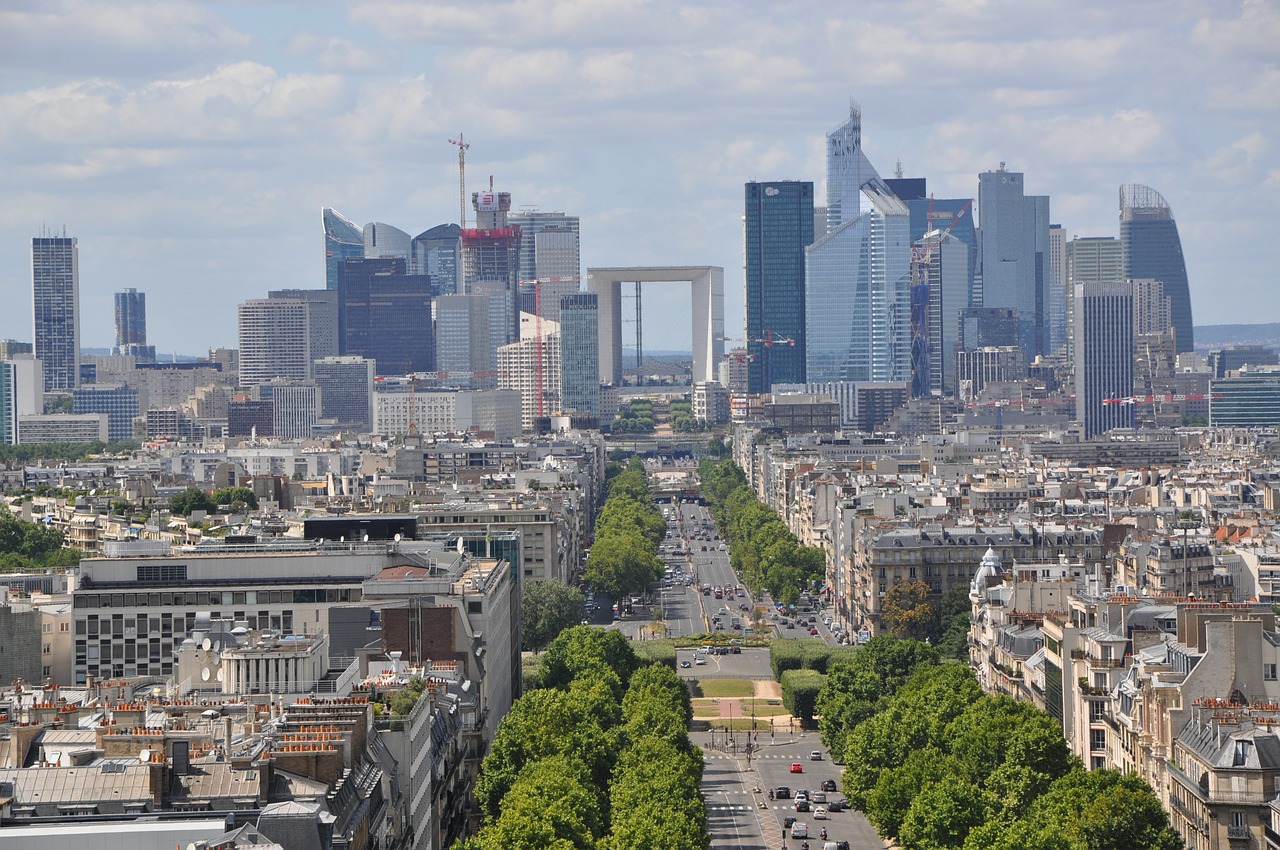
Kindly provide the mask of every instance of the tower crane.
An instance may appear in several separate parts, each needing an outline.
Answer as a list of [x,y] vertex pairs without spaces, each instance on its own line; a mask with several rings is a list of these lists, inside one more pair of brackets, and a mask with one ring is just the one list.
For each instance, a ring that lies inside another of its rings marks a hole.
[[460,228],[466,229],[465,179],[465,153],[471,144],[465,142],[463,134],[461,132],[457,139],[447,139],[449,143],[458,147],[459,167],[459,189],[460,211]]
[[765,328],[763,332],[763,337],[757,338],[746,337],[742,338],[719,337],[723,341],[761,344],[763,348],[763,365],[765,372],[765,386],[771,389],[772,385],[771,350],[777,346],[789,346],[793,348],[796,344],[796,339],[775,335],[771,328]]

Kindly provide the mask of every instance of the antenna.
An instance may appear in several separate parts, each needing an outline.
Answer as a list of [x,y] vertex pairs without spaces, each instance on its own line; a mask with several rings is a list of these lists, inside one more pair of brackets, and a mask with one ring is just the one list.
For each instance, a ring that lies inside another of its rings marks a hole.
[[448,139],[449,143],[458,147],[459,167],[459,190],[460,212],[460,228],[466,229],[465,182],[465,152],[471,145],[465,142],[463,134],[460,133],[458,139]]

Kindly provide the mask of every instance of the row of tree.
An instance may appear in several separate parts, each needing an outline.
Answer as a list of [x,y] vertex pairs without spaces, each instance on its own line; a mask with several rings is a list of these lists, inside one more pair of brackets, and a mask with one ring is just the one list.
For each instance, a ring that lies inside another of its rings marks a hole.
[[624,471],[614,476],[609,482],[607,498],[596,520],[594,538],[584,571],[584,579],[588,585],[617,599],[629,594],[645,590],[651,582],[661,579],[663,571],[657,548],[666,535],[666,522],[660,510],[650,499],[647,478],[643,463],[638,457],[632,457]]
[[694,432],[707,430],[708,424],[706,420],[694,416],[691,402],[688,397],[670,401],[670,421],[673,432]]
[[106,454],[125,454],[136,450],[140,447],[137,442],[125,441],[107,443],[96,440],[96,442],[58,442],[34,444],[0,445],[0,462],[9,463],[26,463],[39,460],[56,460],[77,461],[93,455]]
[[0,509],[0,570],[11,572],[45,569],[77,564],[81,554],[79,550],[63,548],[65,536],[63,532],[47,524],[25,521],[15,516],[6,509]]
[[242,486],[219,488],[210,493],[198,487],[192,486],[168,499],[171,513],[186,516],[198,510],[213,512],[223,505],[238,508],[256,509],[258,505],[257,498],[252,489]]
[[562,633],[548,648],[541,667],[542,685],[518,699],[500,725],[477,784],[477,797],[487,819],[483,830],[460,846],[464,850],[531,850],[550,847],[572,850],[647,850],[658,847],[691,850],[708,846],[705,812],[699,793],[703,762],[688,740],[687,730],[692,712],[687,690],[671,666],[656,664],[642,667],[622,633],[577,626]]
[[717,462],[704,459],[699,468],[702,490],[729,542],[732,566],[757,596],[766,589],[774,599],[789,604],[794,603],[802,592],[824,577],[826,561],[822,549],[800,545],[796,538],[774,511],[756,499],[741,470],[729,458]]
[[936,649],[928,644],[882,636],[832,664],[816,703],[823,738],[835,758],[846,763],[842,787],[851,804],[861,809],[882,836],[891,837],[908,850],[1118,850],[1138,847],[1168,850],[1183,846],[1151,789],[1140,778],[1111,771],[1087,771],[1069,749],[1057,721],[1029,704],[1001,695],[986,695],[967,666],[942,662]]
[[617,417],[611,425],[611,432],[618,433],[652,434],[655,429],[655,418],[653,410],[653,402],[645,397],[632,400],[621,407]]

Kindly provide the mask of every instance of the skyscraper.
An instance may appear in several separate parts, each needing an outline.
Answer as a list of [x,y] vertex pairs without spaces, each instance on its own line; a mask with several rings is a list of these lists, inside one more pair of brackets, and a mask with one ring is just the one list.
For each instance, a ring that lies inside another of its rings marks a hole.
[[1075,356],[1074,324],[1075,286],[1080,283],[1121,283],[1124,279],[1122,244],[1114,237],[1076,237],[1067,242],[1065,256],[1070,297],[1068,303],[1068,354],[1073,360]]
[[16,444],[19,440],[19,417],[43,413],[43,376],[40,362],[28,354],[13,360],[0,360],[0,444]]
[[1052,224],[1049,229],[1048,238],[1048,253],[1046,263],[1047,314],[1046,319],[1048,330],[1046,338],[1047,349],[1051,354],[1067,348],[1070,292],[1069,279],[1067,275],[1066,244],[1065,230],[1060,224]]
[[412,273],[428,275],[431,279],[433,297],[459,293],[462,287],[461,230],[457,224],[448,223],[436,226],[413,238],[413,263],[409,266]]
[[496,387],[496,373],[494,369],[495,346],[490,343],[490,299],[477,295],[445,295],[435,300],[435,321],[436,365],[442,384],[471,389],[486,389]]
[[1149,187],[1138,184],[1127,184],[1120,187],[1120,237],[1123,253],[1123,275],[1125,279],[1152,279],[1161,281],[1170,300],[1177,353],[1189,352],[1194,349],[1193,326],[1188,277],[1177,227],[1171,208],[1161,195]]
[[1116,428],[1132,427],[1134,406],[1124,403],[1103,403],[1108,399],[1126,398],[1133,394],[1134,381],[1133,331],[1134,315],[1132,286],[1125,283],[1079,283],[1074,286],[1076,417],[1083,426],[1086,439]]
[[598,326],[598,296],[594,293],[576,293],[562,298],[558,312],[561,332],[560,353],[560,373],[561,377],[560,410],[563,414],[590,417],[598,417],[599,375]]
[[379,375],[401,375],[421,371],[434,371],[435,348],[432,328],[430,279],[425,275],[406,275],[406,260],[398,258],[346,260],[340,285],[339,319],[342,354],[362,356],[374,360]]
[[369,259],[391,259],[396,258],[404,260],[407,270],[412,263],[413,253],[413,239],[408,233],[393,226],[379,222],[373,222],[365,225],[362,231],[363,243],[363,257]]
[[116,353],[137,356],[141,361],[154,362],[154,348],[147,347],[146,336],[146,313],[145,294],[131,288],[114,294],[114,307],[116,338]]
[[251,299],[239,305],[237,311],[240,370],[239,380],[240,386],[251,387],[278,378],[306,381],[311,375],[314,333],[311,304],[303,300],[279,298]]
[[[954,394],[956,390],[955,372],[956,357],[961,335],[961,316],[969,306],[970,290],[970,249],[964,241],[952,234],[945,234],[941,231],[932,231],[917,242],[917,251],[930,251],[927,270],[928,296],[926,319],[927,356],[929,381],[927,386],[915,388],[918,394]],[[913,302],[913,321],[917,321],[915,314],[916,306]]]
[[270,291],[267,297],[278,300],[292,300],[306,302],[309,306],[307,321],[310,340],[310,354],[313,360],[339,355],[341,345],[339,321],[339,292],[327,290],[310,290],[291,289]]
[[473,193],[472,201],[476,217],[476,227],[461,230],[464,294],[488,295],[493,300],[496,315],[499,301],[506,301],[506,327],[496,330],[492,342],[496,347],[518,338],[518,275],[521,228],[507,224],[511,198],[510,193],[489,192]]
[[374,361],[358,356],[338,356],[317,359],[313,365],[314,381],[320,392],[320,417],[333,420],[341,426],[354,428],[361,432],[367,432],[372,428],[375,369]]
[[908,381],[911,375],[910,268],[911,248],[909,210],[883,181],[862,152],[860,140],[860,111],[853,105],[848,122],[828,133],[828,233],[805,249],[805,377],[809,383],[836,381]]
[[78,240],[73,237],[42,237],[32,239],[32,262],[34,341],[36,358],[44,364],[43,388],[45,392],[67,392],[79,386],[80,358],[80,335],[78,285]]
[[1006,171],[1002,162],[999,170],[979,173],[979,195],[978,200],[981,289],[981,306],[1013,309],[1018,312],[1021,342],[1029,358],[1048,351],[1048,278],[1049,196],[1025,196],[1022,173]]
[[[813,182],[783,181],[764,183],[749,182],[745,187],[744,263],[747,347],[749,354],[749,393],[768,392],[772,383],[804,383],[806,354],[805,320],[805,248],[814,242]],[[770,345],[759,340],[779,338],[793,339],[794,345]]]
[[339,284],[342,264],[348,259],[364,257],[364,239],[361,227],[331,208],[322,208],[322,215],[325,249],[326,289],[335,291]]

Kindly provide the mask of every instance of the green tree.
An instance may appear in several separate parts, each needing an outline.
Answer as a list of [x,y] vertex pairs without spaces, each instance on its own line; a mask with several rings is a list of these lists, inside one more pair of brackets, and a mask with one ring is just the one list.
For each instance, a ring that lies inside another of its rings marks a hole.
[[557,582],[548,581],[526,583],[523,588],[521,602],[521,628],[522,648],[527,651],[537,651],[545,647],[565,629],[578,624],[584,612],[585,597],[580,589]]
[[801,670],[790,670],[782,674],[781,681],[783,703],[791,714],[799,718],[805,723],[812,723],[817,699],[826,677],[814,670]]
[[598,629],[586,626],[576,626],[562,632],[548,647],[544,658],[543,679],[546,686],[553,688],[567,687],[581,672],[602,667],[613,671],[625,687],[638,665],[635,654],[626,638],[619,631]]
[[38,564],[51,557],[62,548],[64,541],[63,533],[49,525],[21,520],[5,509],[0,509],[0,554],[9,555],[17,555]]
[[212,511],[216,510],[217,505],[206,491],[192,485],[182,492],[171,497],[169,501],[169,509],[174,514],[186,516],[197,510]]
[[929,586],[922,581],[913,580],[894,583],[886,592],[881,607],[881,623],[895,638],[923,640],[936,637],[937,611],[928,598],[930,594]]
[[867,798],[865,814],[880,835],[898,837],[903,822],[915,799],[923,791],[943,779],[956,776],[959,771],[950,757],[932,746],[911,752],[900,767],[882,773]]
[[641,591],[662,576],[662,563],[652,552],[650,546],[637,530],[613,533],[597,538],[593,545],[584,570],[584,579],[588,585],[615,598]]
[[594,850],[596,839],[603,829],[599,799],[590,786],[591,776],[580,765],[562,754],[535,761],[516,780],[502,800],[501,814],[479,833],[478,842],[482,850],[541,850],[545,848],[563,848],[567,850]]
[[903,819],[898,837],[905,850],[951,850],[963,847],[969,832],[985,823],[992,808],[990,797],[977,787],[957,777],[945,777],[917,794]]
[[251,488],[242,486],[216,489],[211,495],[212,502],[220,506],[242,503],[252,509],[258,509],[258,499]]

